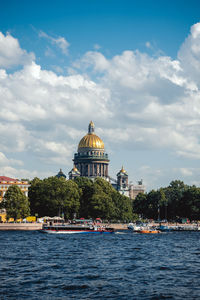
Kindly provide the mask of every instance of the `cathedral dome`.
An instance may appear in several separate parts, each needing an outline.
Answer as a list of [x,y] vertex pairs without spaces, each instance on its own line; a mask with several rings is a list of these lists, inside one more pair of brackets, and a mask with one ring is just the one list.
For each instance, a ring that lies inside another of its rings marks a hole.
[[78,151],[83,148],[101,149],[104,149],[104,144],[102,140],[94,133],[94,123],[91,121],[88,128],[88,134],[83,137],[80,141],[78,147]]

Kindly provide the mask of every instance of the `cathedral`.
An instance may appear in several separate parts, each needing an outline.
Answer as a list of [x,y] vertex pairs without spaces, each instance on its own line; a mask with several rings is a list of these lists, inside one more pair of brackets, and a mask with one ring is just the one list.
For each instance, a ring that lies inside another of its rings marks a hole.
[[94,178],[98,176],[103,178],[108,179],[108,168],[109,162],[108,155],[105,151],[103,142],[95,133],[94,123],[91,121],[89,124],[88,128],[88,132],[80,141],[78,147],[77,153],[74,154],[74,169],[76,169],[80,172],[80,176],[86,176],[84,177]]
[[[138,193],[144,193],[145,189],[144,185],[142,184],[142,180],[138,182],[138,184],[134,185],[128,182],[128,175],[123,166],[117,174],[117,179],[110,178],[108,169],[109,165],[109,160],[108,155],[105,151],[104,144],[100,137],[95,134],[95,127],[93,122],[91,121],[88,127],[88,132],[80,141],[78,145],[77,153],[75,153],[73,159],[74,165],[73,169],[69,173],[69,179],[73,179],[79,176],[87,177],[93,179],[100,176],[112,184],[114,188],[122,194],[129,197],[134,200]],[[61,169],[57,176],[58,177],[66,177]]]

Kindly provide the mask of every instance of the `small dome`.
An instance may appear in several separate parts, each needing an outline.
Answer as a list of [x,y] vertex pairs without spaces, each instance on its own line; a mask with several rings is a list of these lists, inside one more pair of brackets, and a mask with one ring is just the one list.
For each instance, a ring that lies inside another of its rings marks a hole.
[[88,128],[88,134],[83,137],[80,141],[78,147],[78,151],[82,148],[102,149],[104,149],[104,144],[102,140],[95,134],[94,133],[94,123],[91,121]]
[[123,166],[122,165],[122,170],[121,168],[120,172],[125,173],[126,173],[126,172]]
[[61,178],[61,177],[66,178],[66,176],[63,172],[61,168],[60,170],[56,176],[56,177]]
[[128,175],[126,171],[123,166],[122,166],[121,170],[118,172],[117,176],[121,175],[125,175],[128,176]]

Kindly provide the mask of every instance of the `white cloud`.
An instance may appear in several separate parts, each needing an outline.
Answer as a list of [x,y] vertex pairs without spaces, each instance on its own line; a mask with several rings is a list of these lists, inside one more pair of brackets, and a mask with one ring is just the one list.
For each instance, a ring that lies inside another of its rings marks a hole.
[[183,68],[185,77],[188,78],[196,83],[200,88],[200,23],[195,23],[191,28],[191,32],[182,45],[178,53],[178,59],[180,60],[182,68]]
[[7,68],[18,65],[22,65],[26,64],[35,59],[35,57],[33,53],[29,53],[28,54],[26,50],[21,49],[19,43],[17,39],[13,37],[8,33],[5,36],[1,31],[0,34],[0,68]]
[[[130,167],[134,168],[135,151],[158,151],[162,149],[177,158],[200,160],[200,134],[199,129],[200,121],[200,103],[199,80],[199,69],[195,67],[200,61],[198,49],[200,34],[200,26],[198,22],[191,29],[191,33],[182,45],[177,60],[164,55],[156,57],[138,51],[126,51],[109,59],[99,52],[88,51],[79,61],[74,62],[69,75],[58,75],[54,72],[42,69],[40,65],[33,62],[25,63],[22,69],[9,74],[2,68],[0,72],[0,97],[1,101],[0,120],[0,148],[3,153],[25,153],[25,156],[30,156],[33,164],[38,165],[44,164],[44,168],[54,170],[64,165],[70,170],[74,153],[81,138],[87,131],[88,122],[93,119],[97,126],[97,133],[104,141],[106,148],[114,155],[120,148],[123,157],[123,151],[132,151],[134,158],[130,163]],[[146,180],[151,186],[162,177],[162,168],[153,168],[144,170]],[[67,53],[68,45],[61,39],[55,39],[41,32],[41,36],[46,38]],[[183,166],[176,172],[192,179],[195,173],[192,169]],[[20,48],[19,53],[24,53],[28,55],[25,50],[21,49],[17,40],[10,36],[15,42],[15,49]],[[19,159],[13,155],[13,162],[9,161],[7,167]],[[29,169],[27,159],[24,163],[24,169]],[[37,171],[42,175],[51,171]],[[8,174],[16,174],[14,170]],[[8,47],[11,40],[7,39]],[[2,161],[7,162],[2,155]],[[139,174],[143,177],[141,168]],[[192,65],[188,64],[192,58]],[[116,166],[117,171],[120,166]]]
[[[70,45],[68,41],[63,37],[58,37],[56,38],[52,37],[44,32],[42,31],[39,32],[39,37],[45,38],[51,42],[51,44],[55,45],[59,48],[60,48],[63,54],[68,55],[68,49]],[[46,54],[52,56],[50,55],[54,55],[52,51],[48,47],[48,52],[46,52]]]

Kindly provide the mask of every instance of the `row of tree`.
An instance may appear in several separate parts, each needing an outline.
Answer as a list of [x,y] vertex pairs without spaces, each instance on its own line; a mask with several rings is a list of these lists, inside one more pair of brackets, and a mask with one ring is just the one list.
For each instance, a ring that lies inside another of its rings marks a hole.
[[74,217],[94,218],[98,217],[109,220],[113,219],[118,220],[130,220],[133,218],[132,209],[132,204],[130,199],[120,194],[113,188],[111,184],[101,178],[97,178],[93,181],[87,178],[83,177],[76,178],[75,180],[67,180],[63,178],[51,177],[43,180],[36,178],[31,182],[31,186],[29,190],[29,197],[31,212],[33,214],[37,214],[40,216],[46,216],[44,215],[52,216],[64,214],[65,218],[70,219]]
[[135,213],[140,215],[144,218],[153,219],[161,219],[176,220],[180,218],[187,218],[191,220],[200,220],[200,188],[195,186],[191,186],[185,185],[181,180],[176,180],[171,182],[169,186],[158,190],[153,190],[146,194],[139,194],[133,202],[133,209]]
[[23,218],[29,215],[47,216],[64,215],[66,219],[71,219],[75,217],[94,218],[99,217],[103,219],[129,221],[139,216],[150,219],[163,219],[174,220],[180,217],[192,220],[200,220],[200,188],[186,185],[181,181],[172,181],[169,186],[158,190],[153,190],[148,193],[137,195],[136,199],[132,201],[127,197],[122,195],[115,190],[110,183],[98,177],[93,181],[84,177],[80,177],[73,180],[67,180],[64,178],[50,177],[45,179],[34,178],[30,183],[29,194],[29,199],[24,195],[18,186],[12,186],[8,189],[0,206],[0,208],[5,208],[7,212],[7,218],[13,217],[14,219]]

